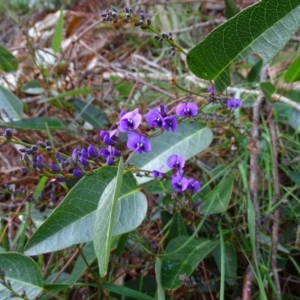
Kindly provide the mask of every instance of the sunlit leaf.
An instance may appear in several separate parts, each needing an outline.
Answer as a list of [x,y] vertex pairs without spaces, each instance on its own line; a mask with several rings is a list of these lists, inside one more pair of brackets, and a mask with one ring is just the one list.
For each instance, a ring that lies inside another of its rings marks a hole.
[[60,51],[62,39],[63,37],[63,31],[64,17],[62,9],[61,8],[60,12],[54,32],[54,33],[51,44],[54,53],[58,53]]
[[285,82],[289,83],[299,81],[300,79],[300,56],[298,56],[291,64],[286,71],[284,77]]
[[13,120],[13,121],[20,120],[23,110],[23,104],[16,96],[6,89],[4,87],[0,86],[0,113],[4,121],[8,121]]
[[187,58],[187,62],[190,69],[195,75],[201,78],[209,80],[215,80],[215,86],[218,91],[223,91],[226,87],[230,85],[230,69],[231,65],[244,59],[251,53],[257,53],[262,59],[264,64],[271,60],[284,46],[293,35],[300,25],[300,6],[299,0],[262,0],[242,11],[214,30],[202,41],[189,51]]
[[[28,299],[35,299],[42,292],[43,282],[41,273],[36,263],[30,258],[19,253],[0,253],[0,266],[2,270],[5,274],[5,281],[9,281],[14,291],[21,295],[25,291]],[[7,288],[0,284],[0,299],[5,300],[12,299],[11,292]]]
[[0,44],[0,70],[4,71],[5,72],[13,72],[17,70],[18,66],[18,62],[16,58],[12,53],[2,46]]

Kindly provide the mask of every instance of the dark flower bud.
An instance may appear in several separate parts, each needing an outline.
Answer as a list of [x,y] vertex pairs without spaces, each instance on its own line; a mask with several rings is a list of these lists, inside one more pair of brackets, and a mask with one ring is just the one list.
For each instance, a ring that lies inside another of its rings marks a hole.
[[83,172],[79,171],[81,170],[73,169],[73,175],[76,177],[82,177],[83,176]]
[[39,147],[44,148],[46,147],[46,144],[44,142],[40,141],[38,141],[37,144]]
[[168,35],[164,33],[162,33],[162,38],[168,38]]
[[98,155],[98,154],[95,148],[91,145],[89,145],[88,148],[87,153],[88,151],[88,154],[92,157],[97,157]]
[[128,7],[126,5],[124,8],[126,14],[129,14],[130,11]]
[[148,19],[146,20],[148,25],[151,25],[151,19],[150,18],[146,18]]
[[25,152],[29,149],[25,148],[21,148],[18,150],[22,153],[27,153]]
[[56,181],[59,182],[64,182],[65,180],[66,179],[59,177],[61,178],[56,178]]
[[89,158],[89,155],[87,150],[86,149],[82,149],[81,152],[81,156],[87,159]]
[[85,159],[85,157],[81,155],[81,158],[80,156],[79,161],[82,165],[86,166],[90,163]]
[[172,34],[173,33],[169,32],[168,37],[169,40],[172,40]]
[[117,9],[113,6],[111,6],[111,8],[113,12],[117,12]]
[[60,153],[58,152],[56,152],[55,156],[58,162],[62,162],[63,160]]
[[145,19],[145,17],[143,13],[140,14],[140,18],[143,22]]
[[11,139],[13,135],[12,130],[8,128],[7,128],[4,133],[3,136],[7,139]]
[[26,151],[26,154],[30,155],[34,153],[33,152],[32,149],[26,149],[25,153]]
[[45,150],[48,151],[48,152],[52,150],[51,146],[46,146]]
[[38,146],[36,145],[32,145],[31,148],[32,151],[34,152],[38,150]]
[[61,171],[60,167],[59,167],[55,164],[52,163],[50,166],[53,173],[60,173]]
[[51,144],[49,140],[45,140],[45,145],[47,146],[51,146]]
[[107,16],[107,14],[105,13],[103,13],[102,12],[101,17],[106,18]]
[[161,37],[159,36],[154,36],[155,39],[160,40]]
[[24,153],[22,158],[24,162],[30,162],[30,159],[27,153]]
[[141,26],[143,23],[144,22],[139,21],[141,22],[138,22],[134,23],[134,26],[137,27]]
[[142,25],[139,27],[143,30],[147,29],[149,27],[146,25]]

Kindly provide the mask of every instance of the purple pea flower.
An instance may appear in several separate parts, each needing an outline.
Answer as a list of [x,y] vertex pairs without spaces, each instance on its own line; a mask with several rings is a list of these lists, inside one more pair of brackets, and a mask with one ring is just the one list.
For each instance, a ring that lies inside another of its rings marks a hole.
[[165,118],[166,116],[167,118],[167,110],[163,104],[160,104],[159,109],[160,114]]
[[159,178],[163,179],[165,176],[165,174],[161,172],[161,169],[164,167],[162,166],[158,169],[160,170],[153,170],[151,173],[154,178]]
[[173,132],[177,132],[177,121],[175,117],[173,116],[167,116],[169,117],[165,117],[164,120],[165,123],[163,127],[165,130],[169,131],[170,128],[172,131]]
[[82,165],[86,166],[90,164],[89,163],[86,158],[82,155],[81,155],[79,159],[79,161]]
[[169,168],[178,170],[183,169],[184,165],[185,165],[185,161],[183,157],[179,155],[174,154],[170,156],[169,157],[167,160],[167,164]]
[[120,151],[119,151],[114,148],[110,146],[109,145],[108,149],[101,149],[99,152],[100,155],[106,158],[106,164],[110,166],[114,164],[114,158],[119,156],[121,155]]
[[53,173],[60,173],[61,172],[61,168],[56,165],[57,164],[51,163],[51,165],[50,166]]
[[82,149],[80,152],[82,158],[83,157],[87,159],[89,158],[89,155],[87,150],[86,149]]
[[154,127],[160,127],[160,128],[164,126],[165,124],[164,120],[158,109],[153,109],[149,111],[146,116],[146,120],[149,125],[149,126]]
[[82,177],[83,176],[83,172],[74,168],[73,171],[73,175],[76,177]]
[[140,152],[138,153],[142,154],[142,152],[147,152],[151,151],[151,145],[149,141],[144,137],[136,133],[129,133],[128,135],[127,146],[129,150]]
[[118,128],[120,132],[126,132],[136,130],[139,126],[141,122],[142,118],[141,114],[139,114],[139,109],[137,108],[131,112],[125,113],[121,118],[119,123]]
[[114,130],[110,132],[104,131],[106,130],[101,130],[100,132],[100,136],[103,140],[103,141],[106,145],[110,145],[111,146],[115,145],[115,143],[117,139],[116,135],[115,137],[116,130]]
[[90,157],[97,157],[98,155],[97,151],[93,145],[89,145],[87,151]]
[[192,193],[196,193],[197,192],[200,190],[201,185],[199,181],[193,179],[189,179],[188,181],[188,185],[187,189]]
[[228,109],[236,109],[242,106],[242,101],[239,99],[229,99],[226,104]]
[[77,148],[75,148],[72,152],[72,159],[74,163],[77,163],[79,158],[79,152]]
[[215,91],[213,86],[208,86],[208,91],[211,96],[214,96],[215,95]]
[[171,184],[172,188],[177,192],[180,193],[182,193],[187,189],[188,185],[188,179],[179,175],[175,175],[172,177]]
[[176,114],[181,117],[189,117],[196,116],[198,112],[198,108],[197,105],[191,102],[188,103],[184,102],[183,102],[178,105],[177,104],[176,110]]

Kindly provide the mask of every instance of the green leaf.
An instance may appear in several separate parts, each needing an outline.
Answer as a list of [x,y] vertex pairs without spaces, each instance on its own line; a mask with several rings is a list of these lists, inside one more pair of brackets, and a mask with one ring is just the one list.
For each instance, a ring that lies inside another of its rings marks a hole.
[[284,77],[285,82],[289,83],[299,81],[300,79],[300,54],[291,64],[286,71]]
[[0,87],[0,113],[4,121],[16,120],[20,120],[23,110],[23,103],[13,94],[8,90],[1,86]]
[[[290,111],[288,118],[288,121],[290,125],[293,129],[298,130],[300,126],[300,114],[299,110],[298,110],[294,108]],[[299,106],[300,108],[300,103]]]
[[226,19],[232,18],[233,17],[240,12],[239,11],[239,10],[235,4],[233,0],[225,0],[225,13]]
[[[212,140],[213,135],[210,129],[202,126],[198,123],[184,123],[179,124],[177,133],[165,132],[161,135],[150,140],[152,148],[151,152],[140,154],[135,152],[127,161],[127,163],[133,163],[136,168],[151,171],[156,169],[157,171],[161,166],[165,167],[161,170],[165,172],[171,169],[166,164],[168,157],[173,154],[181,154],[186,160],[194,156],[208,147]],[[137,180],[139,184],[152,180],[151,178],[143,177],[138,177]]]
[[93,239],[95,251],[98,260],[98,264],[101,278],[106,275],[108,266],[110,251],[112,237],[112,233],[116,209],[117,202],[121,189],[122,182],[123,178],[124,169],[124,165],[122,157],[120,158],[117,175],[108,185],[104,191],[100,199],[96,213],[96,217],[94,225],[93,234]]
[[60,52],[61,44],[63,36],[63,31],[64,17],[62,9],[61,8],[60,13],[55,29],[51,44],[54,53],[56,53]]
[[202,41],[189,51],[187,55],[187,63],[191,71],[198,77],[209,80],[215,80],[215,86],[217,91],[223,91],[226,87],[230,85],[230,69],[231,65],[244,59],[250,54],[254,52],[258,54],[262,59],[264,64],[271,60],[285,45],[296,31],[300,25],[300,9],[299,0],[262,0],[244,10],[214,30]]
[[292,181],[298,185],[300,185],[300,173],[295,171],[290,171],[289,170],[288,175]]
[[[107,186],[116,175],[116,168],[109,167],[105,167],[93,173],[94,175],[82,178],[70,191],[62,202],[44,222],[30,239],[25,247],[26,255],[33,255],[55,251],[77,244],[92,241],[93,239],[93,228],[97,206],[100,198]],[[121,192],[117,205],[113,229],[113,236],[128,232],[133,230],[139,226],[145,218],[147,210],[147,200],[144,194],[140,192],[140,188],[137,185],[134,176],[130,173],[124,174]]]
[[62,99],[67,97],[81,95],[87,95],[91,93],[91,88],[89,87],[84,87],[86,88],[81,88],[69,91],[56,95],[52,97],[42,99],[37,102],[39,103],[43,103],[48,102],[54,100]]
[[168,231],[167,236],[165,240],[165,246],[173,239],[178,236],[184,236],[188,235],[186,227],[180,212],[176,212],[173,217]]
[[[202,200],[201,209],[202,212],[206,212],[211,202],[214,202],[208,213],[211,214],[215,214],[224,212],[227,208],[230,200],[233,188],[234,176],[235,175],[231,173],[225,176],[224,174],[224,176],[220,183],[211,191],[201,197]],[[199,199],[199,194],[201,193],[198,193],[193,196],[193,200],[196,201]]]
[[[65,127],[61,120],[53,118],[43,117],[32,117],[34,118],[25,119],[18,121],[4,123],[3,125],[7,127],[22,129],[27,130],[45,130],[48,128],[50,130],[58,130],[65,129]],[[47,123],[47,127],[46,126]]]
[[232,245],[224,245],[223,253],[221,255],[221,247],[219,246],[214,249],[213,254],[216,263],[220,272],[221,272],[221,260],[223,254],[225,265],[225,280],[228,285],[235,285],[236,283],[237,271],[237,260],[235,247]]
[[[203,259],[218,245],[219,241],[213,241],[201,238],[195,238],[182,249],[178,252],[174,254],[168,256],[164,256],[162,260],[162,275],[161,273],[162,284],[165,289],[174,289],[180,286],[182,283],[179,279],[180,275],[186,274],[184,275],[190,276],[194,270]],[[184,244],[190,237],[188,236],[179,236],[171,241],[168,245],[165,252],[166,254],[174,251]]]
[[[9,281],[14,291],[21,295],[25,290],[28,299],[35,299],[42,291],[42,287],[43,283],[41,274],[39,269],[35,262],[30,258],[18,253],[0,253],[0,265],[5,274],[5,282]],[[11,293],[7,288],[0,284],[0,299],[5,300],[12,299]]]
[[135,299],[142,300],[154,300],[154,298],[138,291],[131,289],[127,287],[113,284],[109,283],[101,283],[101,287],[105,290],[125,296]]
[[161,300],[165,300],[165,295],[164,290],[161,283],[161,268],[162,264],[160,258],[158,257],[156,258],[155,267],[155,271],[157,286],[157,295],[156,299]]
[[88,105],[84,102],[79,99],[74,98],[70,101],[73,105],[77,113],[79,113],[83,119],[89,123],[96,129],[98,129],[103,128],[106,122],[106,118],[104,113],[102,112],[96,107],[90,104]]
[[276,89],[276,88],[271,82],[267,81],[268,82],[264,82],[260,83],[260,87],[264,95],[269,102],[272,103],[274,102],[272,98],[272,95],[275,93]]
[[1,45],[0,46],[0,70],[4,71],[5,72],[12,72],[17,71],[18,66],[18,62],[15,56],[9,51]]
[[258,82],[259,80],[259,75],[263,65],[263,63],[262,59],[259,59],[254,65],[251,69],[247,75],[247,81],[250,82]]
[[43,94],[45,91],[45,89],[41,87],[39,81],[35,80],[31,80],[22,87],[22,91],[28,94],[37,95]]

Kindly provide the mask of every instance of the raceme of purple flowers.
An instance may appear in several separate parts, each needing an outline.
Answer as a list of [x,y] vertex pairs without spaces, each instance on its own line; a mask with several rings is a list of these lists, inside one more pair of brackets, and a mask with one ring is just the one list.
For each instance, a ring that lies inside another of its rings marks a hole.
[[[170,156],[169,156],[167,160],[167,163],[168,167],[172,169],[174,173],[171,179],[171,185],[174,190],[178,193],[182,193],[187,190],[192,193],[196,193],[200,190],[201,186],[200,182],[194,179],[189,179],[183,176],[184,170],[183,170],[185,163],[185,161],[183,157],[179,155],[174,154]],[[152,171],[152,176],[156,178],[165,178],[165,174],[160,171],[156,170]]]

